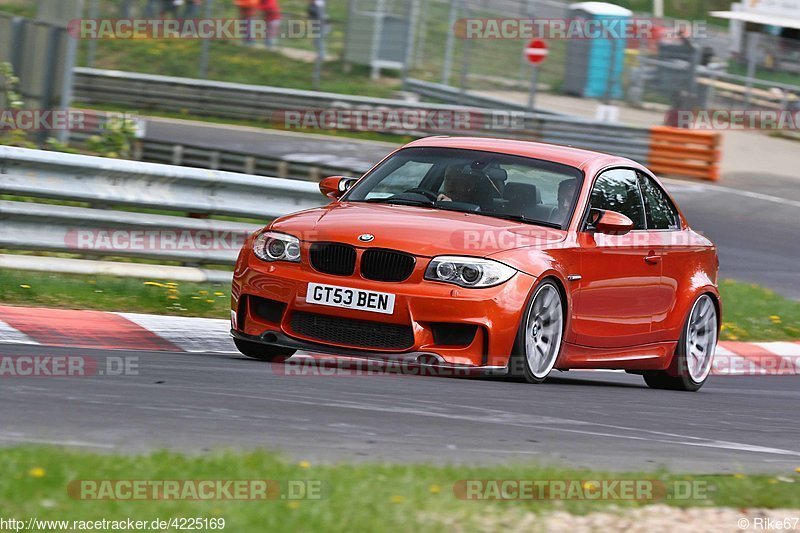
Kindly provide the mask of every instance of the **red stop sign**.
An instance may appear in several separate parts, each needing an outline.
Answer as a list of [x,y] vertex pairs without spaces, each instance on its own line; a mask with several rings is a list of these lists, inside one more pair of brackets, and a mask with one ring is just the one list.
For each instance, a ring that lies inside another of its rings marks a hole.
[[543,62],[546,58],[549,52],[546,42],[542,39],[533,39],[528,44],[524,52],[529,62],[533,64],[538,64]]

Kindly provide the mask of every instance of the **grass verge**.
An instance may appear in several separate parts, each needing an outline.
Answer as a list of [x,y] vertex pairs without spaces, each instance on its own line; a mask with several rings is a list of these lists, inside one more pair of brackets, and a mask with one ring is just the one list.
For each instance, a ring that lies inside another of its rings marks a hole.
[[[580,514],[616,507],[626,509],[654,503],[654,499],[669,505],[681,507],[714,505],[740,509],[755,507],[778,508],[800,508],[800,476],[791,471],[781,475],[685,475],[666,473],[617,473],[521,464],[485,467],[369,464],[312,465],[305,461],[293,464],[265,451],[240,453],[221,452],[193,457],[164,451],[142,456],[104,455],[46,447],[23,447],[0,450],[0,507],[12,511],[16,518],[87,520],[151,520],[177,517],[224,518],[226,531],[378,531],[390,528],[396,531],[449,531],[456,520],[459,530],[481,530],[482,517],[558,509]],[[274,499],[258,501],[164,501],[106,501],[72,499],[66,490],[72,480],[244,480],[314,481],[320,489],[320,499]],[[573,482],[588,490],[587,481],[621,480],[651,480],[666,487],[667,498],[589,500],[581,497],[558,500],[477,501],[459,498],[453,488],[461,480],[545,480]],[[696,487],[693,498],[677,498],[672,488],[691,483]]]
[[[220,284],[153,281],[103,276],[95,277],[10,270],[0,270],[0,302],[14,305],[119,311],[217,318],[229,318],[230,286]],[[720,285],[723,301],[723,319],[721,340],[744,341],[800,340],[800,302],[784,298],[761,286],[725,279]]]
[[6,270],[0,270],[0,302],[15,305],[52,307],[58,308],[104,310],[200,317],[226,318],[230,316],[230,286],[226,284],[175,282],[106,276],[89,276]]
[[800,340],[800,302],[782,297],[773,291],[755,284],[748,284],[726,279],[720,285],[723,302],[722,340],[746,341],[755,340]]

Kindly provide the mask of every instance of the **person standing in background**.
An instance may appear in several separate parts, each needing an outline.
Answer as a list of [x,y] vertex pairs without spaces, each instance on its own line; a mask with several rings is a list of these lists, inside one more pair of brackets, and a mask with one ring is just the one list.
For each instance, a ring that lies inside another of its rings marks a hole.
[[187,19],[191,19],[196,18],[199,12],[203,0],[186,0],[186,5],[183,13],[181,18]]
[[319,34],[314,38],[319,60],[324,61],[327,54],[325,38],[327,34],[326,4],[325,0],[310,0],[307,9],[307,13],[310,20],[318,24]]
[[247,21],[247,30],[243,40],[243,44],[250,45],[253,41],[252,17],[254,16],[255,12],[259,5],[260,0],[235,0],[235,5],[239,8],[240,19]]
[[148,0],[146,5],[144,14],[145,18],[154,18],[158,17],[162,18],[168,15],[173,17],[177,16],[179,6],[182,6],[184,0]]
[[266,44],[268,48],[275,48],[279,36],[281,16],[280,7],[278,0],[260,0],[259,8],[262,13],[267,26],[267,35]]
[[152,19],[159,15],[161,7],[161,0],[148,0],[146,5],[144,14],[145,18]]
[[162,0],[161,15],[163,17],[170,16],[168,17],[174,18],[178,16],[178,12],[179,8],[183,6],[185,0]]
[[120,13],[119,17],[122,19],[126,19],[131,17],[131,5],[134,0],[122,0],[120,4]]

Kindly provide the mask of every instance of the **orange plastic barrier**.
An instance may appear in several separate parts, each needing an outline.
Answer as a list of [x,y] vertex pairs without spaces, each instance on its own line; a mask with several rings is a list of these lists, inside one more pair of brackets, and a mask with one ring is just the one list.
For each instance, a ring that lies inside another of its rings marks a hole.
[[700,131],[666,126],[656,126],[651,128],[648,167],[655,173],[661,175],[669,175],[716,181],[720,178],[719,168],[721,136],[719,132]]

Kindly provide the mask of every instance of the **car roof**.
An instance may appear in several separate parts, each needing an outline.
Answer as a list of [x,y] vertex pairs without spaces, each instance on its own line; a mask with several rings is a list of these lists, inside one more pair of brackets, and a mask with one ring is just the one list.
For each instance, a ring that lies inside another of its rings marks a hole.
[[432,147],[476,150],[523,156],[560,163],[582,169],[591,164],[595,166],[622,165],[642,168],[639,164],[629,159],[600,152],[567,146],[537,142],[507,139],[476,137],[435,136],[420,139],[409,143],[404,147]]

